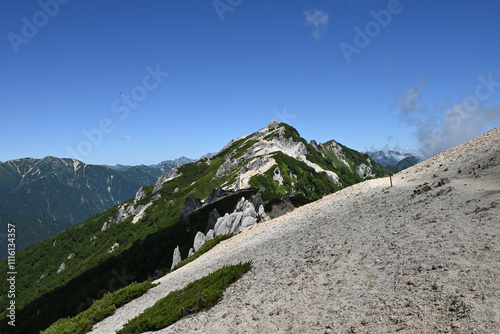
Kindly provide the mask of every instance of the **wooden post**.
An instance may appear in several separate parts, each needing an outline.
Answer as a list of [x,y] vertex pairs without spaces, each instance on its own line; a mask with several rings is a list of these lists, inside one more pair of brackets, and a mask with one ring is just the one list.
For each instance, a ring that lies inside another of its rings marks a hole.
[[389,172],[390,181],[391,187],[393,187],[392,180],[392,178],[393,174]]

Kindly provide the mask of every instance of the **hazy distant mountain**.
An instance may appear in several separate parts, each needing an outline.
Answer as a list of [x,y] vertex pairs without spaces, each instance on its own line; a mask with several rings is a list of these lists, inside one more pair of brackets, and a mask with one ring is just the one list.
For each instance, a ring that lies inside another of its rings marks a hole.
[[155,165],[150,166],[159,169],[165,174],[174,168],[185,164],[191,163],[196,161],[195,159],[191,159],[183,156],[179,158],[174,160],[166,160],[159,163]]
[[[182,257],[186,257],[196,234],[207,230],[209,217],[217,220],[217,215],[223,216],[232,212],[242,197],[248,198],[258,192],[257,208],[263,208],[269,215],[278,206],[296,207],[315,200],[348,186],[370,178],[380,177],[387,174],[387,170],[371,159],[369,155],[360,153],[332,140],[325,143],[308,142],[292,127],[274,120],[267,126],[256,132],[231,141],[214,156],[179,166],[149,185],[141,188],[131,199],[33,246],[18,254],[19,262],[16,269],[24,274],[18,277],[18,300],[16,317],[25,332],[36,332],[48,326],[59,318],[69,316],[88,307],[88,301],[102,297],[102,291],[109,291],[109,282],[116,281],[117,272],[136,281],[142,281],[157,270],[165,271],[171,268],[173,250],[178,244]],[[6,310],[7,297],[0,294],[0,309]],[[7,285],[5,277],[0,275],[0,289]],[[71,213],[78,205],[66,206],[66,212]],[[82,170],[67,162],[75,174]],[[63,262],[65,269],[57,273]],[[122,279],[119,284],[128,284]]]
[[121,171],[126,170],[134,166],[130,165],[126,165],[118,164],[116,165],[103,165],[103,166],[116,170]]
[[420,162],[422,161],[422,159],[418,157],[414,156],[409,156],[399,161],[397,164],[384,166],[388,169],[395,172],[398,172],[415,165]]
[[[388,150],[382,150],[378,151],[365,152],[373,158],[376,162],[385,167],[392,166],[393,168],[388,169],[394,170],[400,168],[398,171],[409,167],[423,160],[421,158],[412,153],[398,151]],[[406,161],[397,167],[395,166],[401,161],[407,159]],[[412,158],[408,160],[407,158]]]
[[215,152],[213,153],[208,153],[202,156],[200,159],[208,158],[209,159],[218,154]]

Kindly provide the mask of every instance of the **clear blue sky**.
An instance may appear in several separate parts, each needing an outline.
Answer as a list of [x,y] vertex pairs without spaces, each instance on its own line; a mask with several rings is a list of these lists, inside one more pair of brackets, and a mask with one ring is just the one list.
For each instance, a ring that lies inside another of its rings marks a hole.
[[321,142],[334,139],[354,149],[388,148],[419,149],[430,155],[466,140],[500,124],[500,19],[500,2],[492,0],[476,1],[412,1],[408,0],[356,1],[225,0],[215,1],[50,0],[34,1],[3,1],[0,13],[0,78],[2,129],[0,133],[0,161],[26,157],[76,157],[88,163],[105,164],[150,164],[184,155],[193,158],[220,150],[229,140],[258,130],[275,118],[295,126],[304,138]]

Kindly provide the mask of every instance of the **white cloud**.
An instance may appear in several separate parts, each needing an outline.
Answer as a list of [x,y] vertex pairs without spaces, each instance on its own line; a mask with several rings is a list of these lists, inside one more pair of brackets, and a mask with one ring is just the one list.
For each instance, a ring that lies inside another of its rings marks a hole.
[[127,141],[134,140],[134,138],[127,136],[123,136],[125,137],[119,137],[119,140],[125,140]]
[[427,111],[424,109],[417,109],[421,99],[421,92],[428,82],[427,78],[421,78],[418,82],[413,85],[403,94],[400,94],[394,101],[392,107],[396,106],[400,108],[400,118],[404,121],[408,122],[410,117],[416,113],[424,113]]
[[328,13],[317,9],[311,9],[304,12],[306,20],[306,25],[311,25],[315,28],[312,34],[314,38],[319,39],[323,33],[327,28],[329,17]]
[[[426,158],[433,156],[443,151],[467,141],[481,134],[488,125],[495,125],[500,122],[500,106],[485,108],[484,102],[489,96],[485,98],[479,98],[482,96],[469,95],[459,102],[454,104],[447,109],[441,110],[437,108],[436,112],[432,112],[421,103],[421,95],[423,87],[427,84],[427,79],[425,78],[420,80],[405,92],[395,99],[392,107],[396,106],[400,109],[399,114],[399,118],[401,122],[414,128],[415,130],[414,134],[419,143],[420,149],[420,154]],[[486,88],[482,90],[484,92]]]

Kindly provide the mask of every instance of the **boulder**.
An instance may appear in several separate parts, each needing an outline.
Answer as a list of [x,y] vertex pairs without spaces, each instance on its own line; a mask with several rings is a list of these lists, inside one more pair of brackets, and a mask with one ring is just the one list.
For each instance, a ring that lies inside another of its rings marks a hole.
[[240,232],[249,228],[249,227],[254,225],[257,224],[257,219],[253,217],[249,216],[247,216],[242,220],[241,224],[238,229],[239,233]]
[[250,202],[245,202],[245,204],[243,210],[243,216],[246,217],[254,217],[254,219],[257,215],[254,205]]
[[259,223],[268,221],[269,219],[270,218],[266,215],[265,210],[263,205],[260,205],[259,208],[259,210],[257,214],[257,219]]
[[195,252],[193,248],[191,248],[188,253],[188,257],[189,257],[195,253],[193,252]]
[[203,202],[204,204],[208,204],[212,203],[216,201],[222,197],[226,195],[226,193],[222,188],[218,187],[217,188],[213,188],[208,196]]
[[263,200],[261,195],[261,191],[259,189],[259,192],[258,192],[252,196],[250,200],[256,210],[265,204]]
[[206,239],[207,241],[213,239],[215,235],[214,232],[214,231],[215,230],[211,229],[207,232],[206,237]]
[[236,232],[240,225],[244,217],[243,214],[244,213],[238,212],[232,214],[232,219],[230,227],[228,232],[226,233],[232,233]]
[[187,215],[197,210],[197,209],[201,207],[201,202],[191,194],[188,194],[186,197],[185,203],[181,213],[180,216],[181,219]]
[[216,208],[215,208],[210,212],[206,230],[205,228],[205,233],[206,233],[210,230],[214,230],[216,225],[217,221],[220,217],[219,213],[218,213]]
[[195,252],[199,250],[202,245],[206,242],[206,238],[204,234],[205,233],[203,233],[199,231],[196,235],[194,240],[193,247]]
[[214,228],[214,232],[216,236],[223,234],[225,234],[221,232],[226,229],[226,222],[229,218],[229,214],[227,213],[222,217],[218,218],[216,224]]
[[174,250],[173,254],[173,258],[172,262],[171,271],[181,260],[181,256],[179,246],[177,246]]
[[246,201],[244,197],[242,197],[238,202],[236,206],[234,211],[240,212],[244,210],[243,209],[245,202]]
[[63,272],[61,271],[65,270],[66,266],[64,260],[60,265],[57,272],[58,273]]

